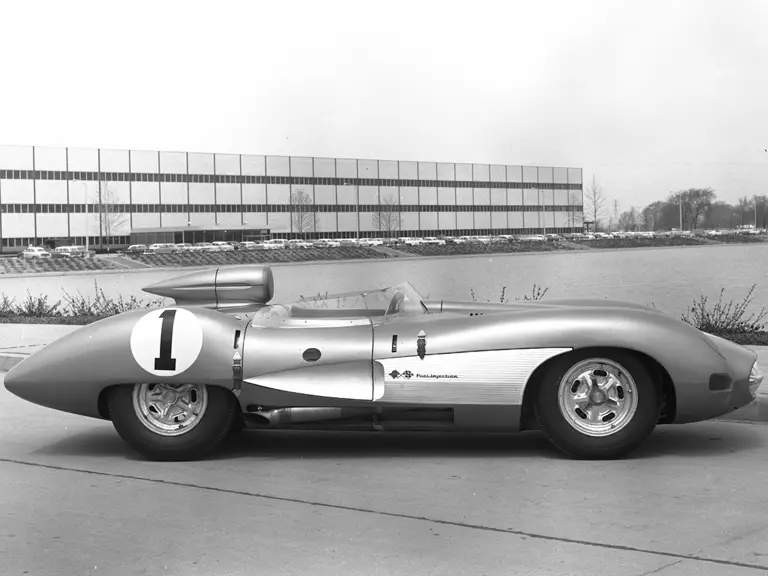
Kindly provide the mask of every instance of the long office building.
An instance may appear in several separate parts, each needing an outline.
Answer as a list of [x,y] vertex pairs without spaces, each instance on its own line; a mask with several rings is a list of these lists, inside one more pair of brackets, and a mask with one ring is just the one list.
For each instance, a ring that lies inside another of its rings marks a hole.
[[139,239],[143,242],[187,242],[273,238],[295,238],[525,234],[581,231],[583,227],[583,189],[581,168],[385,160],[270,156],[261,155],[11,146],[0,146],[0,238],[4,249],[19,249],[30,244],[84,244],[87,235],[91,246],[122,246]]

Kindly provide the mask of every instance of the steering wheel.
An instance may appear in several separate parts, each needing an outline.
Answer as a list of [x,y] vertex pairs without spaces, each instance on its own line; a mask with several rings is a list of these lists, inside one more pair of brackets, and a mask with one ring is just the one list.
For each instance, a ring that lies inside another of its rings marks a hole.
[[395,314],[401,311],[403,305],[405,301],[405,294],[398,291],[393,296],[385,313],[385,315]]

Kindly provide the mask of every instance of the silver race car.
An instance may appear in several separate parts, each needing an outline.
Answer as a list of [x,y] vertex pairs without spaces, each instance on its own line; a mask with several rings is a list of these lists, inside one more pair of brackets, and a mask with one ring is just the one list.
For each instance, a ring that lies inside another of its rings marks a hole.
[[635,449],[660,424],[692,423],[719,416],[752,403],[762,379],[754,351],[707,334],[655,310],[633,304],[600,300],[525,301],[506,304],[425,301],[410,283],[356,293],[317,296],[292,303],[270,304],[274,291],[273,272],[264,266],[237,266],[195,272],[150,286],[144,291],[176,300],[174,306],[129,312],[90,324],[48,345],[14,367],[4,378],[7,389],[25,400],[57,410],[111,421],[123,440],[147,458],[161,460],[199,459],[206,456],[234,430],[248,428],[380,431],[473,431],[506,432],[542,429],[555,447],[577,458],[617,458]]

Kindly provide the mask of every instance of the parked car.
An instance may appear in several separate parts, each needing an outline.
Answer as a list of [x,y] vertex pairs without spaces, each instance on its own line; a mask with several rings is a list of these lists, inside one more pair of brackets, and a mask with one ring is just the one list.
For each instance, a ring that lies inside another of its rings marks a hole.
[[51,259],[52,257],[50,253],[42,247],[36,247],[30,246],[19,254],[19,258],[27,260],[38,259]]
[[217,250],[212,243],[206,242],[197,242],[192,246],[191,251],[194,252],[212,252]]
[[385,243],[381,238],[362,238],[359,243],[362,246],[369,246],[367,247],[376,246],[381,246]]
[[[27,402],[85,417],[109,421],[129,447],[151,460],[187,460],[207,457],[234,429],[317,430],[479,431],[498,432],[542,430],[555,447],[572,457],[603,460],[624,457],[640,446],[657,426],[678,426],[719,417],[754,402],[763,377],[756,352],[725,339],[706,334],[679,319],[639,304],[598,299],[523,301],[508,304],[424,299],[410,283],[324,296],[321,301],[272,302],[275,289],[271,269],[263,266],[234,266],[209,269],[167,279],[144,289],[148,293],[176,300],[173,306],[129,311],[85,326],[33,353],[4,375],[6,389]],[[44,418],[32,418],[25,425],[31,432]],[[326,291],[321,284],[312,293]]]
[[302,239],[291,239],[293,240],[288,240],[286,244],[286,248],[296,249],[301,248],[309,248],[313,247],[313,243],[307,241]]
[[84,255],[77,247],[73,246],[61,246],[56,248],[51,252],[51,256],[55,259],[70,258],[80,258]]
[[192,244],[190,243],[177,243],[176,246],[179,250],[181,252],[187,252],[191,250],[192,248]]
[[445,240],[438,239],[437,237],[424,237],[421,242],[422,244],[431,245],[444,245],[446,244]]
[[80,253],[80,257],[87,258],[91,258],[95,256],[95,250],[88,248],[87,250],[85,246],[76,245],[72,247]]
[[142,254],[147,252],[148,246],[144,244],[137,244],[135,245],[131,245],[126,249],[123,252],[128,255]]
[[147,254],[176,254],[180,252],[180,249],[173,243],[156,243],[149,246],[147,250]]
[[248,251],[255,250],[259,248],[259,244],[255,242],[251,241],[242,241],[239,246],[239,250],[243,250]]
[[263,248],[268,250],[279,249],[285,249],[288,242],[284,239],[271,239],[263,242]]
[[216,241],[211,243],[215,250],[215,251],[224,252],[228,252],[235,251],[235,247],[228,242],[224,241]]
[[327,248],[340,247],[341,245],[339,241],[323,238],[317,240],[313,242],[313,247],[320,248]]

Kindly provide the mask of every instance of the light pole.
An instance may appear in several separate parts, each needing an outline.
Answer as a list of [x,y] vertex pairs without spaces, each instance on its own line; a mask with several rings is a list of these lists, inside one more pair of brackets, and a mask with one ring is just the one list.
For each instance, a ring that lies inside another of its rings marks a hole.
[[88,206],[87,189],[87,185],[86,181],[82,180],[73,179],[72,182],[80,183],[83,184],[84,195],[85,205],[85,257],[87,258],[89,254],[89,228],[88,219],[89,213]]
[[757,229],[757,195],[753,195],[754,213],[754,228]]

